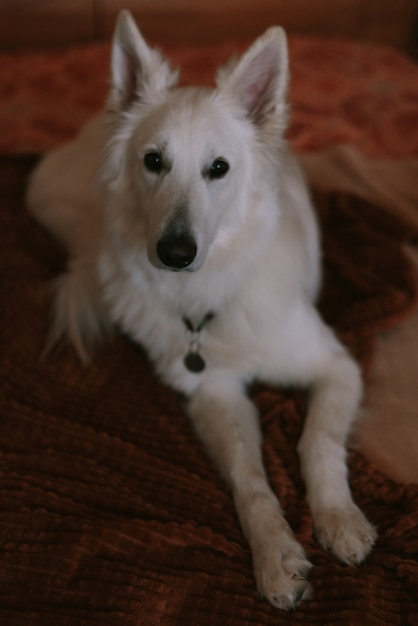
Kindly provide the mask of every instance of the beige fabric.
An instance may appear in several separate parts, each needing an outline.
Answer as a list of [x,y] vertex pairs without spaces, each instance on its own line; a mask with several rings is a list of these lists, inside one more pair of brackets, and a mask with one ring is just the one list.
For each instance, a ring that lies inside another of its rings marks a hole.
[[373,367],[372,377],[368,380],[364,418],[356,435],[357,442],[361,451],[392,478],[400,482],[418,482],[418,382],[417,378],[418,366],[418,311],[394,331],[378,340]]
[[[355,444],[372,462],[394,480],[401,482],[418,482],[418,311],[395,330],[382,336],[377,342],[371,376],[367,382],[364,415],[355,434]],[[398,161],[366,159],[350,146],[340,146],[323,153],[301,155],[301,161],[308,179],[314,186],[324,190],[338,189],[357,194],[372,202],[394,208],[418,226],[418,160]],[[411,250],[411,256],[418,267],[418,251]]]
[[345,145],[336,147],[321,153],[304,153],[299,156],[307,177],[312,185],[323,190],[336,190],[354,193],[380,205],[398,209],[400,213],[418,225],[418,159],[399,160],[383,159],[369,159],[363,156],[352,146]]

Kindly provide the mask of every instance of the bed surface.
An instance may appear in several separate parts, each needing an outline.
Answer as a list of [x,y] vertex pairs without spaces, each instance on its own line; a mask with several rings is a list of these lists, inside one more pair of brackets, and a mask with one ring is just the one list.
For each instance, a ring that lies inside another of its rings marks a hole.
[[[357,568],[344,567],[315,543],[295,451],[306,409],[305,393],[256,385],[250,392],[261,413],[267,473],[291,524],[315,566],[312,575],[315,598],[293,613],[281,614],[256,596],[248,548],[240,531],[230,496],[191,430],[179,397],[156,380],[142,351],[119,335],[101,350],[89,368],[83,368],[65,347],[47,360],[38,359],[45,339],[50,294],[47,285],[66,264],[61,250],[25,213],[23,199],[25,181],[39,154],[73,135],[82,123],[99,108],[106,90],[108,45],[98,45],[51,54],[0,55],[0,82],[4,96],[0,102],[0,177],[1,219],[0,330],[0,624],[5,625],[161,625],[174,626],[299,624],[380,625],[414,625],[418,623],[418,481],[396,482],[364,450],[352,449],[348,457],[353,496],[379,531],[379,543],[365,564]],[[399,52],[342,41],[291,38],[293,116],[289,137],[296,150],[314,157],[319,150],[346,143],[368,157],[413,161],[418,155],[418,69]],[[382,337],[393,336],[414,318],[417,302],[416,268],[408,250],[418,239],[418,219],[384,198],[372,204],[345,191],[330,191],[314,191],[323,234],[325,281],[319,307],[360,362],[367,381],[374,378],[377,349]],[[213,49],[166,46],[167,54],[184,67],[183,82],[208,83],[215,67],[246,42],[228,42]]]

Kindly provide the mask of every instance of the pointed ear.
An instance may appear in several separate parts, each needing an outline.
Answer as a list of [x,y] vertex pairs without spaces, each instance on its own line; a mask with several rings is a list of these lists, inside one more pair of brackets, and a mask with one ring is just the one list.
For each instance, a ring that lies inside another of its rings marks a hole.
[[140,100],[150,94],[157,93],[172,87],[177,82],[177,72],[172,72],[167,62],[163,59],[158,51],[150,48],[146,43],[139,31],[129,11],[123,10],[118,17],[113,37],[111,55],[112,103],[121,109],[127,109],[135,100]]
[[218,88],[227,92],[240,103],[249,118],[257,125],[262,126],[273,117],[285,113],[289,71],[288,64],[288,52],[286,35],[283,29],[279,27],[274,27],[269,29],[258,39],[253,44],[231,69],[226,68],[219,73],[217,79]]

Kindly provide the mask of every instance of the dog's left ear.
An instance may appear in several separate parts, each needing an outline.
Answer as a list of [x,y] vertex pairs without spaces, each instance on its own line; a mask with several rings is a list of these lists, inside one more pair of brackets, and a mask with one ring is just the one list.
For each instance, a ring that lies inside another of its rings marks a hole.
[[111,101],[113,105],[120,109],[127,109],[132,103],[159,93],[173,86],[177,80],[177,72],[173,72],[167,62],[163,59],[158,51],[149,47],[140,33],[130,12],[123,9],[118,16],[113,37],[111,56],[111,76],[112,88]]
[[288,52],[286,35],[283,29],[279,27],[272,27],[256,40],[253,44],[231,69],[227,68],[219,72],[217,79],[218,88],[222,91],[227,91],[233,98],[237,99],[249,118],[257,125],[262,126],[272,118],[285,113],[289,71],[288,66]]

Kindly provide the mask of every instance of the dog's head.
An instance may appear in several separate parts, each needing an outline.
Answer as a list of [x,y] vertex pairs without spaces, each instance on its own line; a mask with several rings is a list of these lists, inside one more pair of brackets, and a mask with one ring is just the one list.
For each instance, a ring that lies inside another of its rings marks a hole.
[[282,28],[272,28],[256,41],[238,61],[219,71],[216,89],[176,88],[177,76],[157,51],[148,47],[129,13],[124,10],[118,18],[113,41],[111,67],[112,88],[108,103],[108,112],[113,128],[105,165],[105,180],[117,206],[112,209],[120,212],[115,222],[124,228],[126,239],[133,242],[139,237],[152,266],[176,271],[200,269],[209,252],[216,254],[216,247],[225,245],[241,226],[257,201],[258,191],[262,186],[267,162],[277,155],[286,121],[286,97],[288,78],[288,64],[286,38]]

